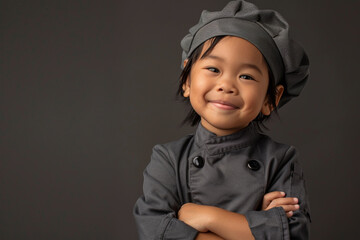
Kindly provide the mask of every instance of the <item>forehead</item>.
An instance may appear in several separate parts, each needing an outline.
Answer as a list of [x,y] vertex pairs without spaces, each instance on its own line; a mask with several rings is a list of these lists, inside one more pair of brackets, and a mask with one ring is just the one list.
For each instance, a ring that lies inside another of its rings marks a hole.
[[210,39],[205,42],[201,54],[201,59],[217,59],[215,58],[221,59],[230,63],[250,63],[255,64],[261,66],[267,66],[265,59],[261,53],[253,44],[246,40],[238,37],[232,36],[226,36],[218,42],[214,48],[209,52],[204,55],[204,54],[211,45],[212,40]]

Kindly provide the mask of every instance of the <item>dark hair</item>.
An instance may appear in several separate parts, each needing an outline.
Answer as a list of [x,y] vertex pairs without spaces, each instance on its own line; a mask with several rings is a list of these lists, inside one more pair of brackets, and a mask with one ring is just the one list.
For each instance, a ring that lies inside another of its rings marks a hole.
[[[210,54],[214,47],[219,43],[221,39],[226,36],[217,36],[210,39],[210,45],[207,49],[202,56],[200,56],[204,46],[205,42],[198,46],[191,54],[188,58],[187,64],[186,64],[181,73],[180,78],[177,94],[189,107],[189,111],[187,115],[181,124],[189,123],[192,127],[196,125],[200,122],[201,118],[195,111],[191,106],[189,98],[183,96],[184,93],[183,86],[186,82],[190,74],[192,66],[199,58],[203,58]],[[276,100],[277,90],[275,84],[275,80],[272,72],[268,64],[267,65],[269,77],[269,83],[267,91],[267,96],[270,106],[275,110],[273,110],[277,115]],[[260,112],[259,114],[253,121],[257,126],[260,131],[262,127],[266,129],[266,127],[263,122],[269,119],[270,115],[264,115]]]

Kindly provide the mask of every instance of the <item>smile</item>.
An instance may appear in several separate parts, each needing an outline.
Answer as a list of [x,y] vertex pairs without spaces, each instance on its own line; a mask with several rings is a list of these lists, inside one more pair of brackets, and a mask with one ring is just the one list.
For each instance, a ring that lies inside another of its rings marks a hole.
[[218,108],[226,110],[231,110],[238,109],[238,107],[228,102],[217,100],[213,100],[215,101],[209,101],[211,104]]

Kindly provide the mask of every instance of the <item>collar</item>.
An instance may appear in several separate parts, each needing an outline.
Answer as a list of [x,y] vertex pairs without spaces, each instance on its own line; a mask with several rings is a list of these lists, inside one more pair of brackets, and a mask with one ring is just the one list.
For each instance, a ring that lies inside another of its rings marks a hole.
[[195,145],[199,148],[205,147],[210,155],[220,154],[228,152],[247,147],[251,145],[261,137],[261,134],[259,134],[254,123],[251,123],[246,127],[232,134],[224,136],[217,136],[205,128],[199,123],[194,137]]

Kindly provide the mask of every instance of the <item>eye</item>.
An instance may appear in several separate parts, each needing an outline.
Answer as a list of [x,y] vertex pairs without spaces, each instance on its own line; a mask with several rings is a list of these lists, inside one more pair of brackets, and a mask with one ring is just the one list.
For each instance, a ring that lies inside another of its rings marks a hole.
[[213,67],[208,67],[207,70],[208,70],[215,73],[219,73],[219,70],[217,68]]
[[248,80],[256,80],[254,78],[248,75],[241,75],[240,78]]

